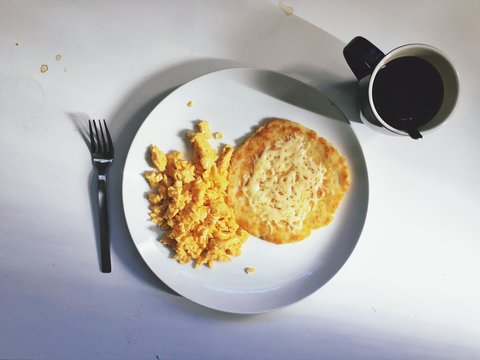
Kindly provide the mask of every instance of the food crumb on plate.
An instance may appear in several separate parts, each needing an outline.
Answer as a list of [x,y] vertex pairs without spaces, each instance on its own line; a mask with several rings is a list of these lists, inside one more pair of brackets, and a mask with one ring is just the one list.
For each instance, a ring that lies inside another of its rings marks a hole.
[[221,132],[217,132],[213,135],[214,139],[221,139],[223,138],[223,134]]
[[41,65],[40,69],[41,73],[44,73],[48,71],[48,65],[44,64],[42,65]]
[[247,267],[244,269],[245,273],[249,274],[255,272],[255,268],[251,267]]
[[192,101],[188,101],[187,105],[188,107],[192,107],[193,104]]

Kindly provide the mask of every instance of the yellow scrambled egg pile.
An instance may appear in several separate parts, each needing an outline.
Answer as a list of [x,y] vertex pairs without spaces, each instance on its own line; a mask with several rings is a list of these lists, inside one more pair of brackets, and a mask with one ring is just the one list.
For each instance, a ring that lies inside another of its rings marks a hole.
[[187,134],[193,148],[192,161],[187,161],[181,152],[176,151],[165,154],[155,145],[150,146],[151,161],[156,170],[148,172],[144,175],[152,190],[148,195],[151,211],[150,216],[152,221],[161,227],[165,232],[161,241],[172,248],[175,254],[174,258],[180,263],[194,262],[195,267],[205,264],[212,268],[214,261],[230,261],[231,257],[240,255],[242,244],[246,241],[248,234],[237,223],[232,209],[228,204],[227,194],[228,174],[233,147],[229,145],[224,146],[219,156],[208,140],[213,137],[208,122],[202,121],[197,124],[198,132]]

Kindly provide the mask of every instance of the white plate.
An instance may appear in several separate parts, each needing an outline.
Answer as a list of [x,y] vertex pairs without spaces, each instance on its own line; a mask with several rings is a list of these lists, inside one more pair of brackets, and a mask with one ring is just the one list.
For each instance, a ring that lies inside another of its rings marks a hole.
[[[132,238],[139,252],[152,271],[166,284],[181,295],[204,306],[223,311],[237,313],[256,313],[269,311],[289,305],[302,299],[319,289],[343,266],[353,250],[360,236],[366,216],[368,200],[368,182],[366,166],[360,145],[350,125],[338,108],[329,100],[314,89],[290,77],[269,71],[254,69],[229,69],[202,76],[180,87],[164,99],[148,116],[138,131],[132,143],[126,160],[123,177],[123,202],[126,219]],[[171,258],[169,250],[158,241],[161,232],[148,220],[148,202],[144,195],[150,189],[141,174],[150,169],[146,159],[147,149],[150,144],[157,144],[163,151],[180,150],[188,153],[192,150],[186,146],[185,137],[186,130],[193,130],[195,122],[200,119],[209,121],[213,132],[223,132],[224,138],[220,141],[214,141],[213,144],[227,143],[236,144],[265,118],[277,117],[294,120],[313,130],[333,143],[347,159],[351,170],[352,184],[331,225],[312,232],[311,236],[301,242],[283,245],[275,245],[251,236],[243,246],[242,255],[227,263],[216,263],[213,269],[205,267],[195,269],[190,265],[181,265]],[[252,267],[257,270],[249,275],[244,272],[244,267]],[[186,106],[192,100],[192,107]]]

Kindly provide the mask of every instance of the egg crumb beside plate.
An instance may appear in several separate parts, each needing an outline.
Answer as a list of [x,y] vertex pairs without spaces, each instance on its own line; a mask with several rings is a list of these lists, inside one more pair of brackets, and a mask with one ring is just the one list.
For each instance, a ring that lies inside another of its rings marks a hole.
[[148,194],[151,220],[165,231],[161,241],[172,249],[174,259],[183,264],[193,261],[195,268],[205,264],[212,268],[215,261],[230,261],[232,257],[240,255],[242,246],[249,234],[237,224],[233,210],[228,204],[227,192],[230,161],[234,148],[228,144],[223,147],[220,154],[211,146],[208,140],[214,137],[211,132],[209,123],[201,120],[197,125],[197,131],[187,134],[193,148],[192,161],[185,160],[182,152],[173,151],[166,154],[154,145],[149,146],[150,158],[155,170],[146,172],[144,176],[152,190]]

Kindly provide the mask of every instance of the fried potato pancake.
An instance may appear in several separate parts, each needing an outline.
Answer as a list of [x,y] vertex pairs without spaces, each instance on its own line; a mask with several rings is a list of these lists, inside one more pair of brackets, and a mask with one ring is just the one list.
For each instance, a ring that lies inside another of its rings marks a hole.
[[350,174],[346,159],[338,151],[334,146],[311,130],[295,122],[281,119],[274,119],[259,128],[242,144],[233,153],[230,164],[228,192],[229,201],[239,225],[251,234],[273,243],[281,244],[299,241],[309,236],[312,230],[327,225],[333,220],[333,216],[350,185]]

